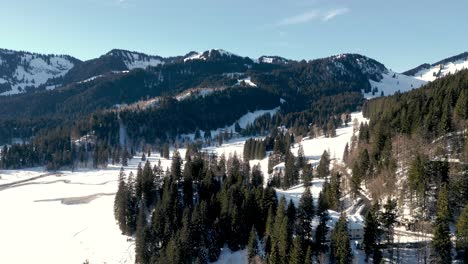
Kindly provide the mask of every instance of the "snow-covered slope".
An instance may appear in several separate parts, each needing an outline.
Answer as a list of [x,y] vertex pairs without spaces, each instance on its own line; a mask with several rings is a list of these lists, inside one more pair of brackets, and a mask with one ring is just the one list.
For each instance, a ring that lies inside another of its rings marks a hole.
[[375,81],[371,79],[368,81],[370,82],[372,91],[363,95],[368,99],[369,99],[381,96],[382,94],[385,96],[392,95],[398,91],[405,92],[425,85],[428,82],[424,80],[398,73],[389,70],[386,72],[382,73],[382,79],[378,81]]
[[44,55],[32,53],[4,50],[0,50],[0,95],[9,95],[23,93],[28,89],[33,89],[45,84],[51,79],[63,76],[79,61],[69,56],[59,55]]
[[291,62],[291,60],[283,58],[284,57],[274,56],[262,56],[256,61],[259,63],[274,64],[278,64],[282,65],[287,64]]
[[464,69],[468,69],[468,52],[466,52],[461,54],[442,60],[433,64],[423,64],[415,68],[404,73],[405,74],[427,82],[437,80],[435,79],[441,78],[449,74],[453,74]]
[[137,52],[122,50],[115,49],[110,51],[107,55],[121,58],[126,66],[130,70],[138,68],[145,69],[150,66],[154,67],[165,63],[163,58],[158,56],[153,56]]
[[183,60],[185,62],[194,61],[192,60],[213,61],[219,61],[230,60],[243,61],[251,63],[254,63],[251,59],[247,57],[243,57],[227,51],[222,49],[210,49],[212,50],[208,50],[201,53],[195,52],[191,52],[186,55]]

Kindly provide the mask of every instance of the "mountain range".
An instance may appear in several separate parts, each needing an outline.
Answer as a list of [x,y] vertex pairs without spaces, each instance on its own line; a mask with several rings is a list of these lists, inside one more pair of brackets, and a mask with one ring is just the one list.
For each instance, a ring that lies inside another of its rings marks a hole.
[[272,95],[282,102],[281,107],[286,114],[317,107],[328,100],[344,100],[347,104],[341,111],[352,111],[362,103],[358,101],[415,89],[449,73],[453,73],[468,66],[465,53],[446,59],[434,64],[424,64],[412,70],[402,73],[393,72],[380,62],[359,54],[344,54],[306,61],[296,61],[276,56],[262,56],[257,59],[240,56],[221,49],[214,49],[202,52],[191,52],[183,56],[169,57],[153,56],[137,52],[115,49],[95,59],[83,61],[67,55],[45,55],[27,52],[1,49],[0,55],[0,117],[0,141],[8,142],[11,137],[28,138],[43,128],[64,124],[65,120],[78,120],[97,111],[130,105],[154,106],[164,98],[184,99],[201,95],[204,97],[214,91],[218,94],[241,97],[230,99],[232,103],[246,100],[255,93],[248,91],[238,92],[233,91],[246,88],[257,89],[269,99],[268,103],[261,100],[245,109],[260,110],[267,105],[271,105]]
[[[214,49],[199,53],[191,52],[185,55],[165,58],[142,53],[118,49],[114,49],[98,58],[83,61],[68,55],[49,55],[18,51],[0,49],[0,95],[10,95],[41,90],[50,90],[70,84],[85,81],[91,78],[111,73],[168,65],[189,63],[195,61],[221,61],[247,65],[251,67],[255,64],[271,64],[283,66],[300,63],[296,61],[277,56],[262,56],[257,59],[239,56],[221,49]],[[434,79],[467,67],[468,52],[431,64],[425,63],[402,74],[424,81],[433,81]],[[380,64],[375,73],[380,76],[373,81],[380,81],[385,73],[395,74]],[[318,60],[336,60],[340,68],[339,62],[346,54]],[[370,66],[357,59],[354,63],[365,69]],[[421,83],[404,77],[406,83],[416,86]]]

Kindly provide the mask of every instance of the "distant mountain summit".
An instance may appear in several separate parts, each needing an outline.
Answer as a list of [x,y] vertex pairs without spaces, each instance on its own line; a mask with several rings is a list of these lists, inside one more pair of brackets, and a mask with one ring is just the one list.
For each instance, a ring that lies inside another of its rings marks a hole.
[[0,95],[7,95],[27,92],[42,86],[47,89],[52,89],[55,87],[49,86],[44,86],[48,80],[62,77],[77,64],[79,64],[80,60],[67,55],[46,55],[28,52],[0,49]]
[[422,64],[415,68],[407,71],[402,74],[414,77],[421,80],[428,81],[433,81],[437,79],[445,76],[448,74],[453,74],[459,71],[464,69],[468,69],[468,52],[465,52],[458,55],[447,58],[432,64],[426,63]]

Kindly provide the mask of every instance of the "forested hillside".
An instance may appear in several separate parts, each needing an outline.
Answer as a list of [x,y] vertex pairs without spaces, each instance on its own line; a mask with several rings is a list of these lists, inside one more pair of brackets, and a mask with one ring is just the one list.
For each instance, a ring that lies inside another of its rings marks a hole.
[[[468,138],[467,134],[468,116],[467,100],[468,82],[468,71],[466,70],[430,83],[424,87],[410,92],[368,101],[364,104],[363,113],[371,120],[369,124],[361,124],[359,136],[346,154],[346,163],[352,170],[351,189],[355,196],[365,192],[377,201],[392,197],[397,203],[399,223],[406,225],[409,229],[424,233],[433,233],[432,245],[423,244],[419,245],[424,259],[432,259],[440,263],[450,263],[452,246],[449,227],[465,221],[461,215],[468,202]],[[462,255],[467,246],[462,243],[464,237],[460,236],[456,246],[459,253]],[[430,246],[433,250],[430,256],[424,249]],[[464,230],[457,230],[462,234]]]

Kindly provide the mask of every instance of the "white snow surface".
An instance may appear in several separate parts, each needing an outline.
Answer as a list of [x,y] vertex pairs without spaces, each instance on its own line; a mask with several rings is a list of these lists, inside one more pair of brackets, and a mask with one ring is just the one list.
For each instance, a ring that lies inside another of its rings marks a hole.
[[209,59],[209,56],[210,58],[212,52],[215,51],[219,52],[221,56],[229,56],[229,57],[233,56],[237,56],[237,55],[222,49],[211,49],[211,50],[203,52],[204,53],[196,53],[188,57],[184,58],[184,62],[186,62],[192,60],[207,60],[207,58],[205,55],[206,52]]
[[464,69],[468,69],[468,60],[464,59],[466,60],[459,60],[452,62],[432,66],[428,69],[425,69],[421,70],[414,75],[414,77],[420,80],[427,81],[425,82],[433,81],[437,79],[445,76],[449,74],[453,74]]
[[[253,112],[249,112],[240,117],[237,122],[241,128],[245,128],[250,124],[254,122],[256,118],[268,113],[272,116],[278,111],[279,111],[280,107],[276,107],[276,108],[269,110],[257,110]],[[235,126],[236,122],[233,123],[233,124],[227,127],[223,128],[219,128],[215,130],[211,130],[211,136],[214,137],[221,133],[225,131],[232,132],[236,131],[235,130]],[[184,134],[180,136],[183,138],[188,138],[192,140],[194,140],[194,133],[190,133],[192,134]],[[201,130],[201,136],[203,137],[205,132]],[[176,98],[180,101],[182,99]],[[185,96],[189,96],[189,93],[188,95]]]
[[22,64],[17,67],[12,77],[7,81],[11,84],[12,90],[0,93],[0,95],[10,95],[22,93],[26,87],[38,87],[41,85],[46,83],[49,79],[59,77],[65,75],[74,65],[73,63],[63,56],[53,56],[47,61],[40,56],[33,54],[25,54],[21,56]]
[[[336,129],[336,137],[328,138],[323,136],[311,139],[309,138],[304,138],[300,144],[302,144],[304,150],[304,154],[307,159],[309,159],[309,163],[313,165],[318,165],[321,156],[326,149],[331,159],[336,159],[337,161],[341,161],[344,150],[346,143],[350,144],[351,138],[353,134],[353,128],[352,124],[355,119],[360,123],[363,122],[368,122],[369,120],[363,117],[362,112],[351,113],[351,118],[352,122],[348,124],[348,126]],[[299,144],[295,144],[291,151],[296,157],[299,149]]]
[[251,87],[257,87],[257,85],[253,82],[252,82],[250,77],[249,77],[242,79],[238,80],[237,84],[235,85],[241,85],[242,82],[246,83],[244,84]]
[[403,92],[401,93],[414,89],[419,88],[427,83],[427,81],[413,77],[391,71],[386,72],[388,73],[382,73],[382,79],[378,82],[369,79],[371,85],[371,89],[377,88],[379,90],[372,96],[372,92],[364,94],[365,98],[370,99],[382,96],[381,95],[382,90],[385,96],[392,95],[398,91]]
[[246,263],[248,262],[247,255],[247,251],[246,249],[233,252],[231,250],[225,246],[221,251],[221,253],[217,261],[211,263],[216,264],[237,264]]
[[130,70],[138,68],[145,69],[151,66],[153,67],[156,66],[163,64],[164,64],[164,62],[158,59],[154,58],[140,58],[138,54],[132,54],[135,56],[133,61],[124,60],[125,63],[128,69]]
[[[21,170],[0,171],[0,208],[10,213],[0,216],[0,229],[2,233],[0,240],[0,248],[2,248],[1,263],[82,263],[87,259],[92,263],[134,263],[134,244],[132,240],[121,234],[113,214],[113,205],[118,183],[119,166],[110,166],[106,169],[96,170],[64,171],[56,173],[47,174],[40,168]],[[130,170],[136,172],[136,166],[140,161],[140,157],[136,157],[130,161],[126,170],[127,176]],[[42,175],[44,176],[30,181],[17,184],[5,189],[4,184],[30,179]],[[149,159],[154,166],[160,157],[152,155]],[[161,159],[163,168],[170,166],[170,160]],[[24,253],[24,248],[28,248],[28,254]]]

